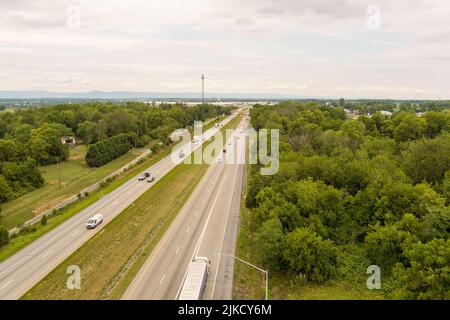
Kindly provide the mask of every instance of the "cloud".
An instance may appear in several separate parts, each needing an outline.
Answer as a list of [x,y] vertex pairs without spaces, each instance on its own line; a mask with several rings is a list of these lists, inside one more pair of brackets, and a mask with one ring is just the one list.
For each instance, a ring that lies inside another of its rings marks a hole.
[[[408,98],[434,98],[439,95],[448,96],[447,75],[450,68],[448,61],[450,26],[450,7],[445,0],[369,0],[174,0],[156,1],[136,0],[132,2],[117,0],[17,0],[0,2],[0,67],[2,74],[0,85],[6,89],[90,90],[162,90],[179,91],[198,90],[198,75],[207,73],[207,89],[221,92],[240,91],[294,93],[317,96],[334,94]],[[375,3],[380,7],[381,29],[371,30],[367,28],[367,7]],[[71,21],[80,18],[80,28],[69,28]],[[79,8],[79,18],[74,12],[71,7]]]

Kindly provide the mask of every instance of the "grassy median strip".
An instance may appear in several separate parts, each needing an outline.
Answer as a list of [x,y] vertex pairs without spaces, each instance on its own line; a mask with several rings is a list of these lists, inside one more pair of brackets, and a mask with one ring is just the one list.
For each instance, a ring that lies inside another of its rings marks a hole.
[[[199,182],[207,170],[208,165],[189,165],[181,164],[175,168],[114,219],[97,234],[75,252],[26,294],[22,299],[116,299],[120,297],[136,274]],[[78,265],[81,270],[81,290],[69,290],[66,285],[67,277],[66,270],[69,265]],[[220,130],[236,127],[243,116],[238,116]]]

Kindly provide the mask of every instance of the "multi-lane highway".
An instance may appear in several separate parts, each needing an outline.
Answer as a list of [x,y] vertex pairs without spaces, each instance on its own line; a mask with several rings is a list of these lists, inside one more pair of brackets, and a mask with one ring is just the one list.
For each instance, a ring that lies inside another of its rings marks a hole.
[[[169,155],[146,170],[156,177],[154,182],[138,181],[137,176],[132,178],[128,181],[113,191],[48,233],[43,236],[10,258],[0,264],[0,299],[18,299],[63,261],[72,253],[101,229],[105,225],[148,190],[153,185],[182,161],[177,150],[175,155]],[[86,230],[86,221],[92,216],[100,212],[104,217],[104,223],[93,230]],[[211,128],[203,133],[204,140],[210,139],[220,128]],[[186,158],[191,150],[191,143],[182,146]],[[233,119],[236,115],[231,115],[222,121],[220,125],[224,125]],[[193,149],[200,147],[200,144]]]
[[[211,262],[206,288],[203,299],[231,299],[233,265],[233,259],[238,227],[238,220],[243,180],[245,157],[245,134],[237,131],[232,138],[233,143],[226,146],[226,160],[212,164],[203,178],[143,266],[124,294],[122,299],[176,299],[179,293],[185,277],[189,262],[196,256],[208,257]],[[239,127],[246,128],[247,120],[243,119]],[[230,164],[230,158],[235,158],[234,163]]]

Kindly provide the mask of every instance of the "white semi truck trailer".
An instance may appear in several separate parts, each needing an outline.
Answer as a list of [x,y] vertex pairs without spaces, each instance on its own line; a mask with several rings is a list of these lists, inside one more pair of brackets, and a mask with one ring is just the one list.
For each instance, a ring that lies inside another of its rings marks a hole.
[[209,266],[210,262],[207,257],[196,257],[189,263],[188,269],[178,300],[200,300],[202,299],[209,271]]

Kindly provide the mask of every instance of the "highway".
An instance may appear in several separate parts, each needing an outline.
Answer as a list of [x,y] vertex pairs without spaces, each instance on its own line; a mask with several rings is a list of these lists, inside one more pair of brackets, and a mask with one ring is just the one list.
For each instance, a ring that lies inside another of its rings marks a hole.
[[[137,175],[113,191],[41,237],[23,249],[0,264],[0,300],[9,300],[18,299],[22,296],[83,244],[97,233],[109,222],[131,204],[182,161],[177,150],[147,169],[155,178],[155,182],[138,181]],[[104,217],[104,223],[92,230],[86,230],[86,221],[96,213],[101,213]],[[213,127],[203,133],[204,140],[208,139],[221,129]],[[191,151],[191,142],[182,146],[186,158]],[[221,125],[225,125],[235,117],[234,114],[222,120]],[[200,144],[194,148],[199,148]]]
[[[237,159],[232,164],[227,160],[221,163],[216,162],[211,165],[203,178],[147,260],[123,295],[122,299],[130,300],[169,299],[177,299],[186,274],[189,262],[196,256],[208,257],[211,262],[206,288],[203,297],[205,299],[231,299],[233,270],[234,264],[233,258],[236,242],[241,197],[245,164],[245,134],[236,131],[232,139],[235,143],[227,146],[226,158],[231,159]],[[248,120],[243,119],[238,127],[246,128]]]

